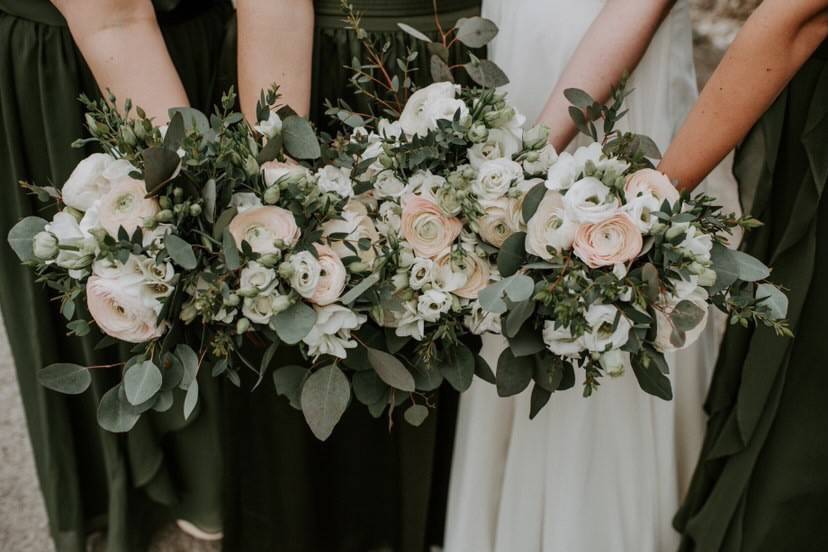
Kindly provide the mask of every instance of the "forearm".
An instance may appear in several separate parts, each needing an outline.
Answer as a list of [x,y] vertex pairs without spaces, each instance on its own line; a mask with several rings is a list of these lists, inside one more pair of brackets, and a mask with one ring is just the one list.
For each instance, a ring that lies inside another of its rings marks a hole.
[[828,17],[824,11],[828,6],[828,0],[766,0],[748,20],[702,92],[699,99],[662,160],[659,169],[678,182],[680,188],[694,189],[742,139],[828,34]]
[[237,0],[238,31],[238,75],[240,99],[243,113],[249,121],[255,120],[256,106],[261,90],[269,88],[274,82],[280,86],[281,103],[288,105],[303,117],[309,113],[311,86],[311,72],[314,19],[313,1],[309,0]]
[[115,0],[84,2],[63,0],[54,2],[64,14],[74,39],[101,90],[111,90],[120,102],[130,97],[134,104],[140,106],[160,124],[168,121],[167,108],[188,105],[186,93],[170,57],[155,17],[153,6],[149,0]]
[[577,134],[577,130],[568,113],[569,103],[562,93],[568,88],[581,88],[601,103],[608,101],[613,86],[619,82],[625,73],[631,73],[644,55],[653,36],[674,2],[666,0],[610,0],[606,4],[585,35],[558,81],[547,102],[538,122],[546,125],[551,129],[550,142],[558,151],[563,150]]

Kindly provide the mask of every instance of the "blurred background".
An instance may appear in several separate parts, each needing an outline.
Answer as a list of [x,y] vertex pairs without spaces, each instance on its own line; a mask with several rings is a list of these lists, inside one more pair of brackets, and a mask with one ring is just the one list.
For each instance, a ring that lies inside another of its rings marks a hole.
[[[48,552],[53,550],[35,473],[21,404],[18,396],[11,356],[2,323],[0,318],[0,429],[0,550],[11,552]],[[694,21],[694,47],[699,86],[703,87],[727,47],[731,43],[741,24],[761,0],[690,0],[692,17]],[[217,552],[221,546],[195,541],[171,527],[156,536],[153,552]],[[90,542],[90,552],[102,550],[100,543],[93,538]]]

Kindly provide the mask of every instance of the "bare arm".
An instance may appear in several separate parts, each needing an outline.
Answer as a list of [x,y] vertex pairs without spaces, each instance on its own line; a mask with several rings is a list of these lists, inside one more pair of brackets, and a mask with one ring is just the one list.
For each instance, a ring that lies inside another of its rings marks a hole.
[[814,51],[828,36],[828,0],[765,0],[748,20],[712,76],[662,160],[659,169],[678,182],[680,188],[693,189],[743,138]]
[[166,47],[150,0],[52,0],[53,4],[59,9],[66,19],[71,33],[86,62],[102,90],[110,89],[120,101],[130,98],[161,124],[168,120],[167,109],[172,107],[189,105],[187,96]]
[[238,31],[238,71],[239,91],[242,110],[249,122],[255,120],[256,104],[261,90],[269,88],[274,82],[280,85],[281,102],[290,106],[301,115],[307,115],[309,111],[311,87],[311,70],[314,22],[313,0],[237,0]]
[[609,99],[612,87],[627,73],[631,73],[644,55],[654,35],[673,4],[675,0],[609,0],[584,36],[552,92],[538,121],[548,126],[551,130],[549,141],[557,151],[562,151],[577,134],[577,130],[568,113],[569,103],[563,95],[564,90],[573,87],[583,89],[598,101],[603,103]]

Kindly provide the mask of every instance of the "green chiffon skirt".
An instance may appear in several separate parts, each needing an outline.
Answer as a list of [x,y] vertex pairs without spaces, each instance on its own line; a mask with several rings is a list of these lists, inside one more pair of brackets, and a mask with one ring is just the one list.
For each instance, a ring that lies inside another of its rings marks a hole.
[[756,330],[732,329],[727,333],[706,405],[710,418],[702,455],[685,502],[674,523],[683,534],[682,551],[729,552],[825,551],[828,546],[828,391],[828,335],[824,319],[828,310],[828,199],[822,194],[828,181],[828,42],[808,61],[738,150],[735,168],[746,207],[766,225],[750,235],[745,250],[772,266],[771,280],[789,289],[789,316],[795,339],[779,338],[765,328]]
[[[186,424],[178,411],[145,416],[130,434],[116,435],[101,430],[96,421],[97,400],[118,380],[116,372],[95,369],[92,389],[79,396],[66,396],[41,388],[36,379],[36,370],[57,360],[97,366],[126,358],[127,350],[94,350],[100,334],[81,338],[66,336],[65,323],[43,286],[35,284],[30,270],[21,266],[4,239],[10,228],[20,219],[31,214],[52,215],[16,184],[20,180],[61,186],[76,164],[93,150],[73,150],[69,145],[84,134],[82,105],[75,100],[80,93],[96,97],[98,90],[63,20],[47,0],[0,0],[0,183],[3,189],[0,212],[0,304],[15,363],[38,475],[54,541],[59,552],[84,552],[87,533],[99,529],[107,531],[107,551],[146,550],[146,542],[160,523],[183,517],[208,530],[221,528],[221,476],[219,386],[208,375],[200,384],[202,409]],[[169,0],[156,3],[165,40],[192,104],[207,110],[214,99],[214,76],[232,9],[229,1]]]
[[[277,397],[268,376],[262,386],[250,395],[248,380],[240,391],[228,386],[227,468],[228,503],[225,509],[224,550],[251,552],[366,552],[371,551],[422,552],[442,541],[457,402],[457,394],[444,389],[437,406],[423,425],[415,429],[395,414],[393,430],[386,417],[372,419],[366,407],[354,401],[328,441],[320,444],[308,430],[301,413],[291,408],[284,397]],[[362,49],[354,34],[344,29],[337,1],[317,2],[314,48],[312,117],[324,128],[332,126],[324,120],[324,99],[344,98],[355,110],[364,106],[364,98],[355,96],[349,86],[347,69],[353,57],[362,58]],[[380,43],[391,42],[390,60],[405,56],[407,46],[419,50],[419,82],[429,82],[428,57],[425,46],[400,31],[396,25],[400,20],[432,34],[435,28],[431,0],[402,1],[354,1],[354,5],[364,16],[363,23]],[[452,26],[458,18],[479,14],[479,0],[439,1],[443,25]],[[273,365],[297,363],[286,350],[274,360]]]

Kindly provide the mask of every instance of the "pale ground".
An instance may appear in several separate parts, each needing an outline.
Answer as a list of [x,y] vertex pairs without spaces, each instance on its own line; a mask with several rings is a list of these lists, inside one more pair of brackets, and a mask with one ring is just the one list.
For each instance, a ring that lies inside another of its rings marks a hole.
[[[34,469],[30,444],[27,438],[24,418],[5,332],[0,319],[0,416],[0,552],[50,552],[54,550],[48,532],[47,522]],[[696,53],[700,84],[705,82],[721,54],[721,50],[732,40],[741,11],[732,7],[741,3],[737,0],[694,0],[694,16],[697,28]],[[151,552],[217,552],[220,547],[215,544],[203,543],[190,538],[172,526],[157,535]],[[89,549],[97,551],[103,547],[91,545]],[[710,6],[715,6],[718,11],[712,12]],[[729,17],[718,16],[719,12]]]

